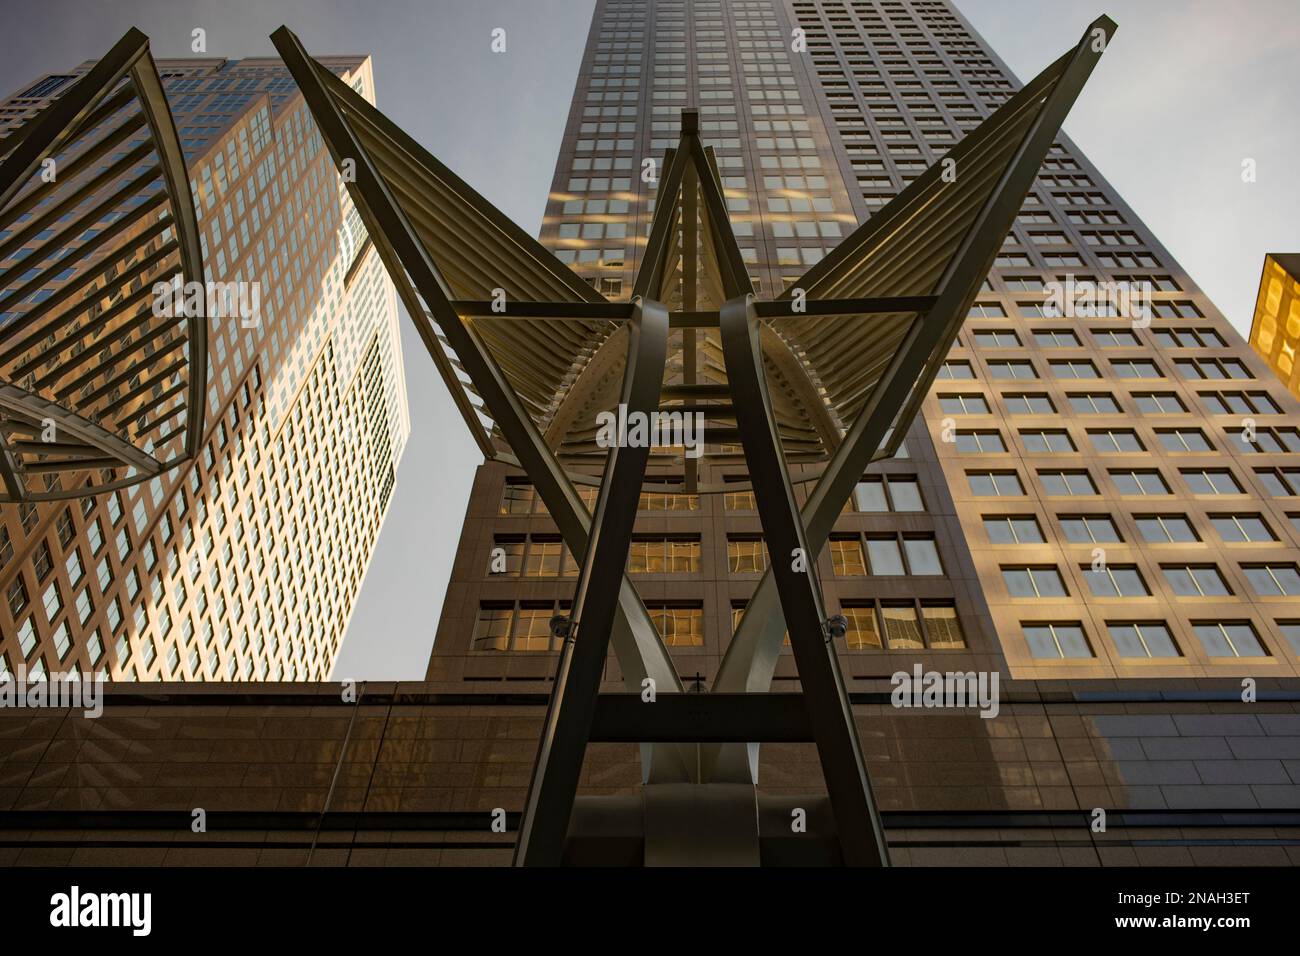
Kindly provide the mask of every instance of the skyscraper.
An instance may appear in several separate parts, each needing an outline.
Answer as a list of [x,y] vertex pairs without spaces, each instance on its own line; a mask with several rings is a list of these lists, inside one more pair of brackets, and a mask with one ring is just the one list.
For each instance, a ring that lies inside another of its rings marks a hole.
[[[1296,402],[1067,136],[1054,145],[948,360],[897,456],[869,468],[819,561],[828,604],[849,620],[843,671],[850,682],[887,676],[917,661],[944,669],[997,669],[1017,678],[1295,676],[1300,648],[1300,467],[1294,459]],[[627,297],[653,212],[657,172],[678,136],[681,109],[698,108],[756,290],[779,294],[1019,87],[1014,76],[952,6],[946,2],[770,0],[601,1],[596,7],[541,234],[541,241],[607,297]],[[546,680],[554,667],[548,621],[570,601],[576,567],[527,482],[498,463],[479,470],[427,677],[432,681],[489,688]],[[700,492],[745,477],[725,447],[696,461],[656,456],[628,566],[683,676],[709,682],[766,561],[751,492]],[[675,331],[675,366],[686,381],[725,381],[715,332]],[[577,373],[552,398],[551,423],[605,389],[603,364],[578,343]],[[827,382],[783,382],[794,437],[844,427],[800,415],[800,386],[824,391]],[[797,677],[788,653],[777,667],[777,688]],[[583,449],[559,446],[561,460],[581,471]]]
[[[236,283],[252,308],[229,318],[209,318],[206,433],[197,460],[109,494],[57,501],[0,507],[0,673],[106,672],[113,680],[320,680],[330,672],[387,508],[409,429],[394,292],[288,73],[276,59],[186,59],[157,64],[187,161],[208,282]],[[0,120],[12,130],[70,87],[93,63],[40,78],[0,105]],[[368,57],[333,57],[328,65],[365,97],[374,97]],[[127,157],[142,135],[121,140],[83,175],[87,180]],[[127,164],[116,179],[88,191],[78,212],[88,211],[140,169]],[[75,277],[61,275],[29,299],[38,303]],[[96,287],[107,308],[119,300],[106,282]],[[6,269],[32,251],[25,242],[8,256]]]

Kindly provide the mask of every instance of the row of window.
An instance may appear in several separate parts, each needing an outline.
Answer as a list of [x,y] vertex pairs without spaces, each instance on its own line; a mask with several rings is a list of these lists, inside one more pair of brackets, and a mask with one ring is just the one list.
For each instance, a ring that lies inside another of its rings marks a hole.
[[[1198,396],[1212,414],[1282,414],[1282,409],[1266,391],[1231,391],[1199,391]],[[1124,414],[1129,413],[1111,392],[1072,392],[1065,395],[1071,408],[1076,414]],[[1130,394],[1136,410],[1145,414],[1171,414],[1184,413],[1188,411],[1178,394],[1171,392],[1140,392]],[[988,399],[981,393],[939,393],[938,400],[940,408],[945,414],[980,415],[991,414]],[[1044,393],[1005,393],[1001,396],[1009,414],[1055,414],[1057,409],[1052,397]]]
[[[1059,622],[1021,622],[1022,631],[1031,656],[1038,659],[1088,659],[1096,656],[1082,623],[1076,621]],[[1177,658],[1185,656],[1164,621],[1106,622],[1107,632],[1119,657],[1127,659],[1160,658]],[[1248,658],[1269,656],[1252,623],[1244,620],[1191,621],[1191,630],[1209,658]],[[1300,621],[1277,621],[1278,627],[1293,653],[1300,655]]]
[[[1225,544],[1276,542],[1280,539],[1260,513],[1210,513],[1207,519]],[[1133,519],[1144,541],[1155,544],[1180,543],[1198,543],[1202,539],[1185,513],[1136,514]],[[1076,544],[1123,543],[1124,539],[1111,514],[1075,514],[1057,516],[1065,541]],[[989,541],[994,544],[1037,544],[1047,542],[1036,515],[1004,515],[985,515],[981,521]],[[1289,516],[1294,528],[1300,533],[1300,513]]]
[[[938,601],[845,601],[840,611],[847,620],[846,645],[853,650],[882,650],[960,649],[967,646],[953,603]],[[552,634],[552,617],[568,614],[569,602],[522,601],[518,602],[484,602],[478,611],[470,649],[477,651],[558,651],[561,643]],[[686,602],[649,602],[646,609],[667,647],[703,647],[705,630],[703,604]],[[737,628],[744,613],[743,604],[732,607],[732,630]]]
[[[1063,470],[1038,469],[1036,473],[1045,495],[1058,497],[1099,496],[1098,486],[1087,468]],[[1107,473],[1116,493],[1123,496],[1161,496],[1174,494],[1160,469],[1111,469]],[[1178,471],[1191,494],[1201,496],[1245,494],[1244,488],[1230,469],[1189,468]],[[1027,494],[1018,472],[1014,470],[973,470],[966,473],[969,488],[972,495],[978,497],[1022,497]],[[1300,495],[1300,469],[1290,468],[1255,469],[1255,474],[1268,493],[1275,497],[1291,497]]]
[[[1151,335],[1158,346],[1165,349],[1188,348],[1226,348],[1228,344],[1213,328],[1154,328]],[[1020,335],[1015,329],[979,329],[968,333],[971,346],[978,349],[1011,349],[1024,347]],[[1070,329],[1032,329],[1033,343],[1040,348],[1082,348],[1083,344],[1077,333]],[[1114,328],[1094,328],[1089,331],[1099,348],[1139,347],[1142,343],[1136,333],[1130,330]],[[982,311],[1001,307],[985,306],[978,308]]]
[[[1244,453],[1281,453],[1300,452],[1300,427],[1253,427],[1249,429],[1227,429],[1228,439]],[[1147,446],[1136,430],[1129,428],[1098,428],[1084,431],[1095,452],[1103,454],[1120,453],[1139,453],[1147,451]],[[1035,454],[1072,453],[1079,450],[1068,429],[1026,429],[1018,432],[1026,453]],[[1198,453],[1215,452],[1215,446],[1200,428],[1161,428],[1154,431],[1155,438],[1167,453]],[[1009,449],[1001,431],[995,428],[983,429],[961,429],[952,434],[952,441],[959,453],[992,454],[1007,453]]]
[[[857,486],[851,500],[845,505],[845,510],[866,513],[898,512],[903,513],[925,511],[924,501],[916,475],[892,475],[866,476]],[[511,479],[506,480],[498,512],[502,515],[548,515],[548,509],[528,479]],[[696,494],[642,491],[637,510],[645,512],[697,511],[701,500]],[[750,512],[758,510],[753,490],[721,493],[725,510]],[[575,489],[589,511],[595,512],[597,488],[587,485],[576,485]],[[680,479],[660,479],[668,483]]]
[[[933,536],[921,534],[853,535],[838,534],[830,540],[833,568],[838,576],[942,575],[943,568]],[[488,575],[514,577],[572,577],[578,574],[577,562],[558,536],[497,536],[489,558]],[[701,568],[701,540],[692,536],[637,536],[630,542],[627,570],[630,574],[698,573]],[[769,564],[764,540],[757,535],[729,536],[727,542],[728,569],[732,573],[762,573]]]
[[[1193,380],[1253,379],[1252,374],[1243,362],[1234,358],[1199,358],[1176,358],[1173,363],[1183,378]],[[1162,379],[1167,377],[1156,360],[1144,358],[1110,359],[1111,370],[1117,379]],[[1040,374],[1031,360],[996,359],[985,362],[993,381],[1040,380]],[[1103,378],[1094,361],[1087,358],[1050,360],[1048,366],[1056,378],[1066,380],[1090,380]],[[950,381],[972,381],[977,378],[972,364],[965,360],[949,360],[939,370],[937,378]]]
[[[1231,597],[1233,592],[1216,564],[1212,563],[1162,564],[1160,570],[1171,593],[1178,598]],[[1080,564],[1081,575],[1093,597],[1149,597],[1153,593],[1139,568],[1132,564]],[[1071,596],[1057,565],[1003,565],[1000,571],[1009,595],[1014,598],[1050,598]],[[1244,563],[1239,568],[1257,595],[1263,597],[1300,596],[1300,571],[1294,563]]]

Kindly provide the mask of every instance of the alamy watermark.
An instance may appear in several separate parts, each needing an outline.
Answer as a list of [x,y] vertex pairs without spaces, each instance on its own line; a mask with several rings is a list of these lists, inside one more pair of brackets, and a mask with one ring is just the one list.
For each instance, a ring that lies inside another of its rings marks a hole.
[[958,708],[977,707],[983,719],[996,718],[999,712],[999,676],[998,672],[951,672],[923,671],[921,664],[916,663],[912,672],[900,671],[893,674],[891,679],[894,689],[891,694],[891,704],[897,708]]
[[704,445],[705,415],[701,412],[659,411],[648,413],[637,411],[630,412],[625,404],[620,404],[616,411],[602,411],[596,415],[597,426],[596,445],[601,448],[624,447],[683,447],[685,458],[698,459],[703,454]]
[[257,281],[199,281],[181,282],[179,276],[170,281],[154,283],[152,309],[154,317],[205,317],[211,319],[238,318],[245,329],[261,326],[261,283]]
[[104,677],[101,672],[87,679],[75,671],[64,674],[53,673],[47,678],[42,676],[29,680],[26,668],[21,665],[15,675],[7,673],[0,675],[0,708],[39,708],[83,710],[85,718],[94,719],[103,714],[103,691]]
[[84,891],[77,885],[72,885],[67,892],[56,893],[51,896],[50,925],[57,928],[102,927],[130,928],[134,936],[141,937],[151,935],[152,894],[147,892],[100,892]]
[[1044,284],[1045,302],[1042,310],[1047,318],[1099,317],[1112,316],[1130,319],[1136,326],[1143,327],[1150,324],[1153,287],[1148,281],[1109,280],[1097,281],[1086,279],[1078,280],[1071,274],[1067,274],[1062,281],[1050,281]]

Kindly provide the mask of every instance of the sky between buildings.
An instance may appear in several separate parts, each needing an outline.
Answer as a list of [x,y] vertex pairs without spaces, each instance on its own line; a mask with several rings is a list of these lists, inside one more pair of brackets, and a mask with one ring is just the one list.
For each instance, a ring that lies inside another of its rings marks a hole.
[[[1292,0],[1129,0],[957,0],[957,6],[1022,80],[1031,77],[1076,41],[1086,25],[1104,11],[1119,22],[1119,30],[1064,127],[1240,332],[1248,331],[1264,253],[1300,250],[1300,127],[1294,112],[1295,91],[1300,88],[1300,6]],[[8,95],[43,73],[60,71],[102,54],[131,25],[145,31],[157,58],[191,55],[191,30],[205,29],[208,57],[274,56],[268,35],[283,23],[295,30],[313,55],[370,53],[374,58],[376,98],[382,110],[530,233],[538,231],[594,3],[590,0],[158,0],[46,0],[40,4],[0,0],[0,95]],[[335,679],[421,679],[425,670],[479,454],[412,326],[404,318],[402,331],[412,435],[399,470],[395,493],[334,674]],[[493,53],[489,42],[495,27],[506,29],[506,52]],[[1242,160],[1256,160],[1256,182],[1242,182]]]

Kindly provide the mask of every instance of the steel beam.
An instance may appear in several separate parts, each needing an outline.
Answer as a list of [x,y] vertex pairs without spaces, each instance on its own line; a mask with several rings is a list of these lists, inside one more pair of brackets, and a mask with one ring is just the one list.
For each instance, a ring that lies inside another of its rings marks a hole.
[[[324,84],[323,77],[296,37],[283,26],[271,38],[299,87],[337,164],[346,158],[356,160],[356,178],[347,186],[391,277],[409,281],[428,307],[411,310],[411,316],[430,354],[441,354],[437,329],[445,335],[522,468],[528,474],[572,554],[586,554],[591,519],[587,509],[485,345],[454,309],[451,295],[432,258],[390,192],[372,160]],[[620,610],[610,638],[627,686],[638,691],[644,677],[653,677],[660,693],[682,690],[676,669],[636,590],[624,573],[617,589]],[[649,771],[676,780],[689,779],[694,769],[673,750],[655,747]]]
[[0,208],[5,207],[29,180],[44,159],[56,152],[75,137],[81,124],[148,48],[148,38],[137,29],[131,27],[117,43],[68,89],[31,120],[31,126],[14,148],[0,163]]
[[[571,619],[543,729],[514,857],[516,865],[560,865],[607,654],[641,489],[650,452],[648,443],[628,447],[620,439],[610,451],[572,607]],[[667,352],[669,325],[667,310],[659,303],[635,299],[621,402],[629,414],[649,416],[658,408]]]
[[813,742],[815,738],[803,694],[796,693],[769,693],[731,694],[711,692],[664,695],[649,703],[639,694],[601,694],[597,703],[590,738],[594,742],[745,742],[757,740],[771,742]]
[[873,797],[835,647],[827,632],[827,619],[815,570],[815,553],[810,550],[783,457],[779,433],[765,379],[760,342],[760,321],[754,309],[752,295],[728,301],[721,310],[721,339],[741,437],[782,610],[803,688],[803,696],[813,729],[846,863],[861,866],[887,866],[889,861],[884,832]]

